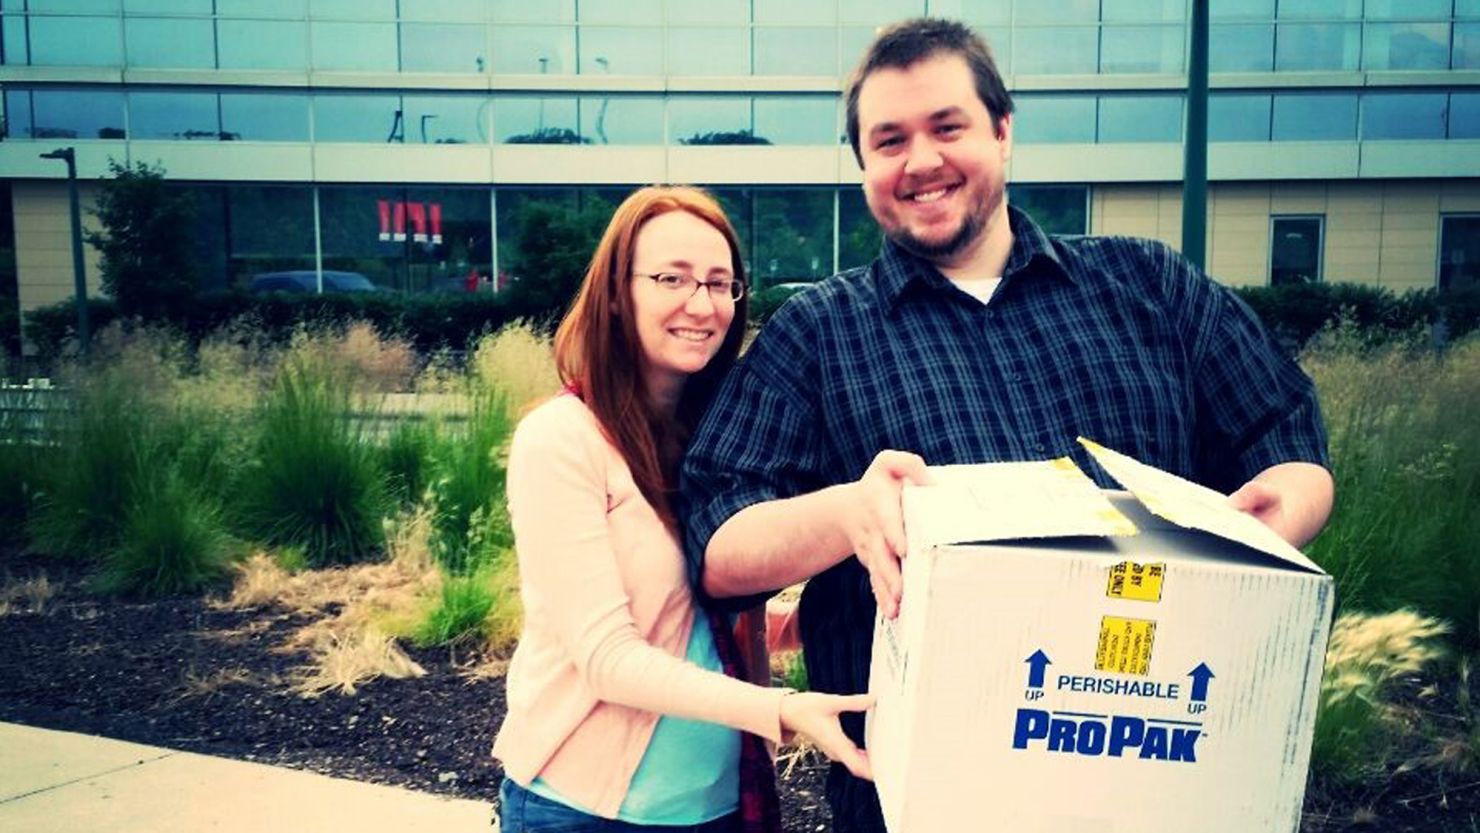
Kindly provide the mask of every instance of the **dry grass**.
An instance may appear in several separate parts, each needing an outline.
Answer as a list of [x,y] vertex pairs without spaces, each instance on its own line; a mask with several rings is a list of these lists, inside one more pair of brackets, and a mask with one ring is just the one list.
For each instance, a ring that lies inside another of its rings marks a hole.
[[252,674],[245,668],[224,668],[205,675],[200,675],[193,668],[184,674],[180,699],[199,698],[209,700],[231,686],[250,685],[254,680]]
[[0,617],[15,614],[39,614],[44,613],[56,590],[47,577],[43,574],[28,579],[10,580],[0,588]]
[[315,697],[333,691],[352,696],[359,685],[380,677],[403,678],[424,676],[425,670],[407,655],[392,638],[373,627],[345,631],[325,630],[317,632],[311,649],[314,659],[310,665],[296,670],[293,676],[293,687],[306,697]]
[[476,381],[486,389],[496,389],[504,394],[515,414],[559,391],[560,383],[555,367],[550,341],[523,321],[504,326],[497,333],[481,338],[472,356],[471,369]]

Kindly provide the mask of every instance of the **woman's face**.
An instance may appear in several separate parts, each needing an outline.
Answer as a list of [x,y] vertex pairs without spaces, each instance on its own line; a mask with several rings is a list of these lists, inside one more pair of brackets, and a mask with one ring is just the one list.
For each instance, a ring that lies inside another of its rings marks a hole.
[[[735,313],[735,301],[723,289],[712,290],[693,282],[734,279],[730,246],[722,233],[705,221],[683,210],[674,210],[651,218],[639,230],[635,240],[630,286],[636,327],[648,390],[655,397],[674,399],[686,377],[704,368],[721,347]],[[649,275],[684,275],[691,281],[653,280]]]

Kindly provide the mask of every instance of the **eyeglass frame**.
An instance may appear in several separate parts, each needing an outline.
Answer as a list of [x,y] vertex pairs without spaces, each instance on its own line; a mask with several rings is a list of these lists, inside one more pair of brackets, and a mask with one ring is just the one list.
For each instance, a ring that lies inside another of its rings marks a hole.
[[[685,283],[692,283],[694,287],[686,298],[692,298],[702,286],[708,293],[712,300],[717,299],[713,290],[728,281],[731,288],[726,296],[732,301],[738,301],[744,297],[748,288],[742,279],[732,277],[701,280],[691,275],[674,271],[653,273],[632,273],[633,278],[641,277],[651,280],[661,289],[675,293],[682,293]],[[671,286],[664,285],[660,279],[665,276],[679,277],[680,282]],[[722,295],[717,298],[727,297]]]

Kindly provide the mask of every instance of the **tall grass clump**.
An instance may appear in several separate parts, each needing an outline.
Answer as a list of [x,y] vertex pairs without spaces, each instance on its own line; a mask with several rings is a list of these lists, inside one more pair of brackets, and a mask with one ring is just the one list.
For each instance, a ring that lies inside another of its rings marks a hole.
[[1348,784],[1384,774],[1393,750],[1393,739],[1414,733],[1403,724],[1403,714],[1389,702],[1394,682],[1421,672],[1445,655],[1440,640],[1449,629],[1437,620],[1404,610],[1380,615],[1355,613],[1339,616],[1329,640],[1312,748],[1312,770],[1329,783]]
[[454,574],[468,574],[489,561],[501,550],[513,546],[504,500],[506,446],[514,426],[506,395],[499,390],[474,385],[469,394],[469,406],[463,432],[444,431],[433,453],[433,477],[428,498],[433,511],[432,553],[438,564]]
[[554,362],[550,340],[538,332],[527,322],[520,321],[507,325],[494,334],[481,338],[474,349],[471,363],[475,383],[483,388],[501,390],[515,414],[521,413],[533,404],[555,394],[561,386]]
[[36,432],[24,413],[26,392],[19,389],[0,391],[0,544],[17,543],[23,540],[25,527],[30,518],[32,501],[39,484],[38,479],[50,450],[41,444],[47,441],[44,432]]
[[349,563],[365,559],[383,547],[382,515],[388,503],[375,451],[354,416],[355,401],[347,380],[332,365],[302,350],[287,357],[259,410],[254,464],[243,481],[243,522],[248,532],[272,545],[302,546],[310,566]]
[[385,473],[387,487],[392,498],[403,507],[408,507],[422,498],[429,484],[432,464],[431,456],[438,441],[437,425],[419,419],[402,421],[393,429],[379,452],[380,463]]
[[1462,645],[1480,645],[1480,418],[1480,340],[1472,338],[1439,355],[1414,344],[1368,348],[1348,329],[1326,334],[1302,362],[1316,383],[1330,436],[1337,500],[1331,522],[1310,547],[1310,555],[1334,576],[1343,611],[1383,611],[1410,607],[1452,623]]
[[178,467],[171,467],[145,479],[136,489],[125,516],[121,540],[105,559],[98,586],[108,592],[150,597],[198,591],[226,577],[234,550],[221,518],[219,503],[211,496],[194,487]]

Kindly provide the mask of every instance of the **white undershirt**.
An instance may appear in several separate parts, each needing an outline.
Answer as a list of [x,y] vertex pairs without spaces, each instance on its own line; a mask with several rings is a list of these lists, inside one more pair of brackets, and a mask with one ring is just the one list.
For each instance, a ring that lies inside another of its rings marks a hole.
[[1002,276],[985,278],[950,279],[952,283],[963,291],[981,301],[984,305],[988,303],[1002,280]]

